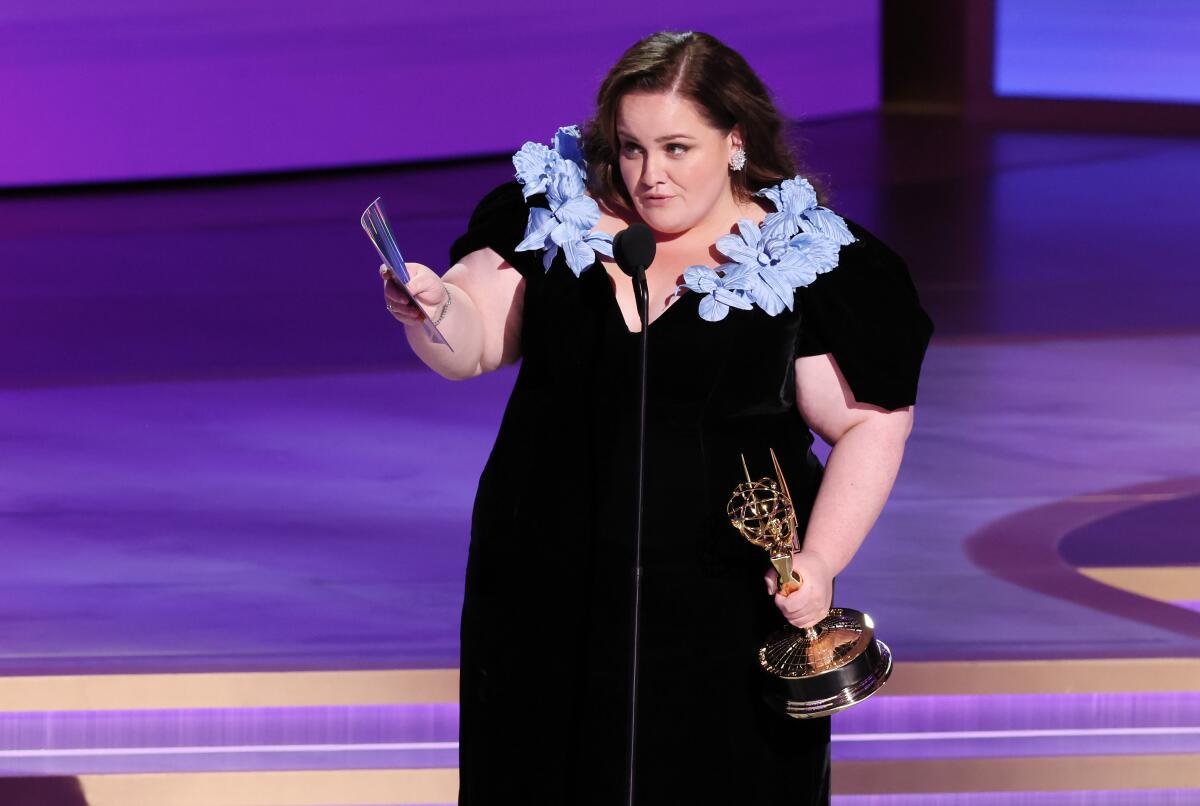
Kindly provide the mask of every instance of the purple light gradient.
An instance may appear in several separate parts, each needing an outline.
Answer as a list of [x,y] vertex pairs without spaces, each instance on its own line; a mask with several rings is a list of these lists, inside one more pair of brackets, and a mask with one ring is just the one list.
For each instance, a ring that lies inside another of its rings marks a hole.
[[995,0],[995,59],[994,90],[997,95],[1060,98],[1078,98],[1200,103],[1200,49],[1197,45],[1197,33],[1200,29],[1200,6],[1192,0],[1157,0],[1151,4],[1136,0]]
[[543,0],[513,6],[479,1],[450,4],[375,3],[338,6],[312,0],[291,3],[119,0],[101,5],[82,3],[6,7],[0,11],[0,70],[5,126],[0,127],[0,187],[286,170],[380,163],[503,152],[532,139],[548,139],[558,125],[580,122],[589,113],[600,78],[623,51],[641,37],[661,29],[709,31],[742,53],[774,91],[787,117],[811,119],[876,109],[879,101],[879,10],[874,0],[818,4],[763,2],[745,11],[675,0],[650,4],[620,0],[600,14]]

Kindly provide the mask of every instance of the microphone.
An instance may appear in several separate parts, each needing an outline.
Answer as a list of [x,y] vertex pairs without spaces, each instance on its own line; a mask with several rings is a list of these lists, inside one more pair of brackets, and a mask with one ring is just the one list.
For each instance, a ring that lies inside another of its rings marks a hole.
[[636,470],[637,482],[635,503],[636,513],[632,575],[629,683],[630,683],[628,721],[626,806],[634,806],[635,792],[639,663],[640,635],[640,606],[642,573],[642,546],[644,479],[645,471],[647,356],[648,352],[647,332],[648,294],[645,270],[653,261],[656,253],[656,243],[651,230],[645,223],[637,222],[618,233],[613,240],[613,256],[623,272],[632,278],[641,327],[639,342],[638,373],[639,415]]
[[644,334],[647,327],[648,293],[644,270],[653,262],[656,252],[656,244],[651,229],[644,223],[636,222],[620,232],[613,238],[613,255],[618,266],[625,274],[633,279],[635,301]]
[[623,272],[629,276],[633,277],[638,266],[643,270],[652,263],[656,253],[656,243],[651,230],[645,223],[637,222],[618,233],[613,240],[613,251],[615,260]]

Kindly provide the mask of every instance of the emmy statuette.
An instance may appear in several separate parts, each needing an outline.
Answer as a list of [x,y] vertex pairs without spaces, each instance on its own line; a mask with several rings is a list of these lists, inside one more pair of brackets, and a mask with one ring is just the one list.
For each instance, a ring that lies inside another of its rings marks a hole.
[[[764,699],[775,709],[795,718],[815,718],[835,713],[865,700],[884,684],[892,671],[892,654],[886,645],[874,637],[874,625],[868,614],[846,608],[832,608],[827,617],[812,628],[801,629],[789,624],[769,636],[757,655],[765,674]],[[771,453],[776,477],[752,480],[743,454],[742,459],[745,481],[736,487],[726,508],[732,524],[746,540],[767,550],[780,580],[780,593],[786,596],[800,589],[804,581],[793,571],[792,556],[798,536],[797,520],[787,483],[773,449]]]

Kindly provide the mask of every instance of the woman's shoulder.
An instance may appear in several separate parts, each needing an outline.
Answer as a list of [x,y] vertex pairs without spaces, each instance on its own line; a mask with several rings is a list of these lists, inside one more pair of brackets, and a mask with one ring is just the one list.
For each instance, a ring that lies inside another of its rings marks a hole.
[[876,257],[894,262],[904,263],[903,258],[889,245],[887,241],[860,221],[844,214],[840,216],[845,223],[849,232],[853,235],[854,239],[853,243],[848,245],[852,252],[870,254]]
[[598,204],[587,192],[587,167],[581,144],[581,135],[577,125],[559,127],[549,146],[538,142],[527,142],[513,156],[516,179],[529,206],[528,219],[523,239],[517,247],[518,251],[541,251],[544,269],[548,270],[560,251],[568,268],[577,276],[596,262],[597,254],[612,257],[612,235],[596,228],[601,216]]
[[[611,256],[612,235],[594,228],[600,218],[599,206],[586,192],[587,171],[577,125],[559,127],[548,144],[528,141],[512,156],[515,178],[490,189],[477,204],[466,232],[455,243],[451,250],[452,262],[481,244],[493,247],[528,277],[546,273],[560,252],[564,256],[566,265],[577,275],[593,264],[597,254]],[[540,273],[532,268],[540,263]]]
[[521,185],[515,180],[510,180],[495,186],[485,192],[477,201],[469,217],[466,230],[455,239],[450,248],[449,257],[451,266],[460,262],[465,255],[482,248],[491,248],[519,269],[528,263],[515,249],[522,237],[528,215],[528,208],[522,194]]
[[849,237],[839,248],[836,265],[833,269],[818,276],[810,286],[814,296],[822,296],[822,291],[832,294],[891,298],[898,303],[904,300],[916,303],[916,289],[906,260],[884,239],[860,222],[848,216],[839,215]]
[[493,186],[481,195],[476,202],[471,217],[472,221],[478,218],[483,219],[498,215],[513,218],[528,212],[528,202],[523,196],[521,184],[516,179],[510,179]]
[[894,409],[915,403],[922,362],[935,327],[923,306],[905,260],[882,239],[854,219],[842,218],[854,240],[840,248],[836,267],[818,277],[801,293],[801,330],[796,349],[796,356],[832,353],[858,401]]

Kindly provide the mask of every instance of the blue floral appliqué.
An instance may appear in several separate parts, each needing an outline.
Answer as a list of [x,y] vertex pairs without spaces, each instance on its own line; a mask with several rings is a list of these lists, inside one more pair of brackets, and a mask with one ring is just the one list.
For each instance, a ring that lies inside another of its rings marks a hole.
[[716,321],[724,318],[730,306],[749,311],[753,307],[750,301],[741,293],[751,288],[756,278],[744,267],[724,264],[728,270],[722,275],[711,267],[700,265],[690,267],[685,270],[683,287],[707,294],[699,301],[699,311],[702,317],[710,321]]
[[755,195],[766,197],[775,205],[777,212],[769,214],[764,221],[764,227],[774,223],[786,221],[786,225],[792,232],[803,231],[813,233],[832,240],[839,246],[850,244],[856,240],[841,217],[828,208],[818,205],[814,188],[806,178],[798,175],[777,185],[760,190]]
[[553,148],[529,141],[512,157],[517,177],[523,186],[524,198],[544,192],[550,208],[531,207],[524,238],[516,248],[517,252],[544,248],[543,266],[548,271],[559,250],[563,250],[568,266],[577,277],[595,262],[597,252],[612,257],[612,235],[591,231],[601,216],[596,200],[586,195],[586,165],[579,142],[580,132],[576,126],[560,127],[553,139]]
[[798,176],[755,193],[769,199],[777,210],[767,215],[759,227],[747,218],[737,221],[738,234],[722,236],[715,247],[731,261],[714,268],[704,266],[689,266],[679,287],[706,294],[699,307],[701,316],[708,321],[719,321],[726,316],[730,307],[749,310],[755,303],[771,316],[793,309],[795,288],[807,286],[822,274],[838,265],[840,247],[856,240],[840,216],[817,203],[816,193],[806,178]]

